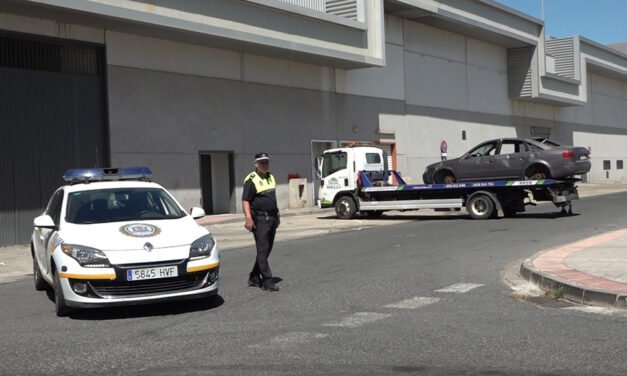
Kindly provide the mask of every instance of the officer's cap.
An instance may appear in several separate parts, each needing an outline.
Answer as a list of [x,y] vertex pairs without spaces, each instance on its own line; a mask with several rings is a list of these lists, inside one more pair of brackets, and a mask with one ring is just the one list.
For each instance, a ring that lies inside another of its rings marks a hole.
[[268,153],[259,153],[255,155],[255,162],[265,161],[269,161],[270,159]]

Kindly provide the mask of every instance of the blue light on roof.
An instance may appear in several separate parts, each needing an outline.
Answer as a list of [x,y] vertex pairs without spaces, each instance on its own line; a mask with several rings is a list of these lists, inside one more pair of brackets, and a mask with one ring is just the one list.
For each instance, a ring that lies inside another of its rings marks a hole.
[[68,182],[73,182],[77,183],[81,182],[102,181],[127,180],[148,180],[152,173],[152,171],[147,167],[125,167],[123,168],[99,168],[77,169],[70,169],[65,172],[63,176],[63,179]]

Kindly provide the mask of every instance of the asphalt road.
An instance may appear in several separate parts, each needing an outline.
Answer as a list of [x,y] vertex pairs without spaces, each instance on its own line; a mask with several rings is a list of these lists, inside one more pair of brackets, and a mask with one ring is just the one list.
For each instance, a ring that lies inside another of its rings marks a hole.
[[502,278],[503,271],[538,251],[614,229],[627,226],[627,193],[581,199],[574,210],[582,214],[563,218],[545,207],[531,208],[529,213],[508,219],[474,221],[458,216],[417,217],[413,221],[355,231],[342,232],[277,243],[270,261],[276,276],[281,278],[279,293],[270,293],[246,286],[247,273],[252,265],[254,251],[250,246],[222,252],[220,299],[215,306],[203,303],[178,303],[137,307],[78,311],[69,318],[56,318],[53,305],[44,292],[36,292],[29,278],[0,286],[0,374],[177,374],[319,374],[524,375],[627,375],[627,316],[618,312],[599,314],[580,311],[570,305],[549,299],[526,300],[515,297]]

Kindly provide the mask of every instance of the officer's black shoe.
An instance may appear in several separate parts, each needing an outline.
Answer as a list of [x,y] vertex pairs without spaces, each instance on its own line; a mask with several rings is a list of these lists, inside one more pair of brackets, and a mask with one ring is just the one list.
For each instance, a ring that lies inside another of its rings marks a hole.
[[262,283],[261,288],[266,291],[279,291],[279,287],[274,284],[271,280],[267,280]]
[[248,286],[253,287],[261,287],[261,282],[259,278],[251,277],[248,281]]

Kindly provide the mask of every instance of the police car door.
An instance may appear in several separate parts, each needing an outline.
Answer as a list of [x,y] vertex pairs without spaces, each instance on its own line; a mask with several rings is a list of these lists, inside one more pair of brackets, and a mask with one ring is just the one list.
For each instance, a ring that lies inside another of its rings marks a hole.
[[[42,273],[49,274],[50,270],[47,260],[48,260],[53,249],[50,248],[54,246],[53,239],[57,237],[55,235],[59,229],[43,228],[37,228],[37,235],[35,241],[39,244],[35,245],[37,248],[36,256],[38,260]],[[60,222],[60,218],[64,192],[62,189],[60,189],[54,193],[46,209],[45,214],[51,217],[56,226],[58,227]]]

